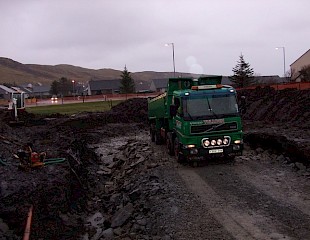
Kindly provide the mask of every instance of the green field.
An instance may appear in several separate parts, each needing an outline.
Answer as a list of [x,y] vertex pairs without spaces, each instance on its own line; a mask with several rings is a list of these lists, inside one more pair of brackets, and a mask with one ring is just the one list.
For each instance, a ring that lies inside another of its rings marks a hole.
[[46,106],[26,107],[26,111],[30,113],[38,114],[42,114],[46,115],[53,114],[57,113],[66,115],[70,115],[82,112],[102,112],[107,111],[111,109],[111,106],[114,106],[122,102],[121,100],[117,100],[115,101],[110,101],[90,102],[80,103],[64,104],[50,105]]

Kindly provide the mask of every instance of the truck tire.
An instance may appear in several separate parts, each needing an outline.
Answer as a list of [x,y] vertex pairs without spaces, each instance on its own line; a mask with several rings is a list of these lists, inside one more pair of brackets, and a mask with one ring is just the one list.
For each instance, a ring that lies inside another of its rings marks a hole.
[[155,134],[153,130],[151,128],[150,131],[151,142],[155,142]]
[[175,138],[174,143],[174,152],[177,162],[180,163],[184,162],[184,157],[181,153],[180,155],[180,144],[178,138]]
[[161,145],[162,143],[162,141],[161,136],[159,131],[155,131],[154,138],[155,136],[155,144],[157,145]]
[[166,145],[168,154],[171,156],[174,156],[174,145],[173,136],[171,132],[170,132],[168,133],[167,134]]

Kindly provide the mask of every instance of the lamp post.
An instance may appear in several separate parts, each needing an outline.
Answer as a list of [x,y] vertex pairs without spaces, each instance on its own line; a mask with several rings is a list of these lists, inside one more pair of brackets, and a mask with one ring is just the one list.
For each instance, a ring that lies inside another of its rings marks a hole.
[[165,46],[167,46],[171,45],[172,47],[173,61],[174,76],[175,79],[175,60],[174,47],[174,43],[166,43]]
[[74,98],[75,88],[75,80],[72,80],[72,94]]
[[284,78],[286,73],[285,64],[286,64],[285,61],[285,47],[276,47],[276,50],[282,49],[283,50],[283,54],[284,68]]

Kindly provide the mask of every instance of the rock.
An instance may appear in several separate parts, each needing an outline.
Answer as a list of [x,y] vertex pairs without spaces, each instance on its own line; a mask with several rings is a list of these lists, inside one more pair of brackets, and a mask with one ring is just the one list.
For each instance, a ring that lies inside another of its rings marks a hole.
[[100,212],[96,212],[95,214],[90,217],[89,216],[87,223],[88,221],[91,225],[92,226],[96,228],[103,226],[103,222],[104,224],[105,219],[101,213]]
[[122,197],[120,193],[117,193],[113,194],[110,198],[110,202],[115,203],[117,203],[121,201]]
[[131,203],[129,203],[123,208],[116,212],[114,216],[112,217],[111,226],[113,228],[119,227],[123,225],[131,216],[134,210],[133,204]]
[[114,188],[114,183],[112,182],[105,182],[104,187],[104,191],[107,193],[109,193],[113,191],[115,187]]
[[130,165],[131,169],[132,168],[141,163],[145,161],[145,158],[144,157],[140,157],[142,158],[138,158],[140,159]]
[[126,171],[126,174],[131,174],[133,171],[133,169],[130,169]]
[[[86,222],[90,223],[91,227],[92,227],[88,232],[88,234],[92,237],[89,239],[94,240],[98,240],[100,237],[102,233],[104,225],[105,218],[103,216],[100,212],[97,212],[86,220],[88,221]],[[94,230],[96,231],[93,231]]]
[[139,199],[139,198],[141,194],[141,190],[140,189],[137,189],[133,190],[133,191],[129,193],[129,197],[132,202],[134,202]]
[[160,166],[156,163],[151,163],[147,165],[148,170],[149,169],[154,168]]
[[96,172],[99,174],[104,175],[111,175],[112,171],[110,168],[106,167],[104,167],[100,166],[100,170]]
[[117,236],[120,236],[122,233],[123,232],[121,227],[120,227],[113,229],[113,233]]
[[140,219],[138,219],[137,218],[136,223],[142,226],[146,226],[147,222],[148,221],[144,218]]
[[287,159],[282,155],[280,155],[276,157],[276,161],[281,162],[283,162]]
[[101,237],[104,237],[104,239],[113,239],[114,235],[113,230],[114,229],[110,228],[105,230],[101,233]]
[[117,165],[118,167],[119,161],[114,161],[110,163],[107,167],[111,169],[116,167]]
[[307,169],[305,165],[299,162],[295,162],[295,166],[300,170],[306,170]]
[[9,229],[9,228],[7,224],[3,222],[3,221],[0,217],[0,232],[4,233],[10,230]]
[[261,148],[258,148],[254,151],[257,151],[255,152],[259,154],[264,152],[265,151]]
[[162,237],[162,240],[170,240],[172,238],[168,235],[166,235]]

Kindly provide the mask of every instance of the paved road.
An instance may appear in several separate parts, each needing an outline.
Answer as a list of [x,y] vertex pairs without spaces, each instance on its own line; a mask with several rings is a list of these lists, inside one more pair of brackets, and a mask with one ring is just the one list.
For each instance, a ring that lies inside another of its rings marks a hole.
[[[51,101],[50,99],[44,100],[38,100],[37,103],[26,103],[26,107],[44,106],[51,105],[71,104],[74,103],[83,103],[83,99],[80,97],[81,98],[71,99],[73,98],[67,99],[63,99],[65,100],[60,99],[56,102]],[[97,98],[86,98],[85,97],[84,102],[90,102],[109,101],[122,100],[126,100],[130,98],[145,98],[157,96],[159,94],[148,94],[150,95],[133,96],[129,97],[123,96],[115,96],[112,98],[105,98],[101,96]]]

